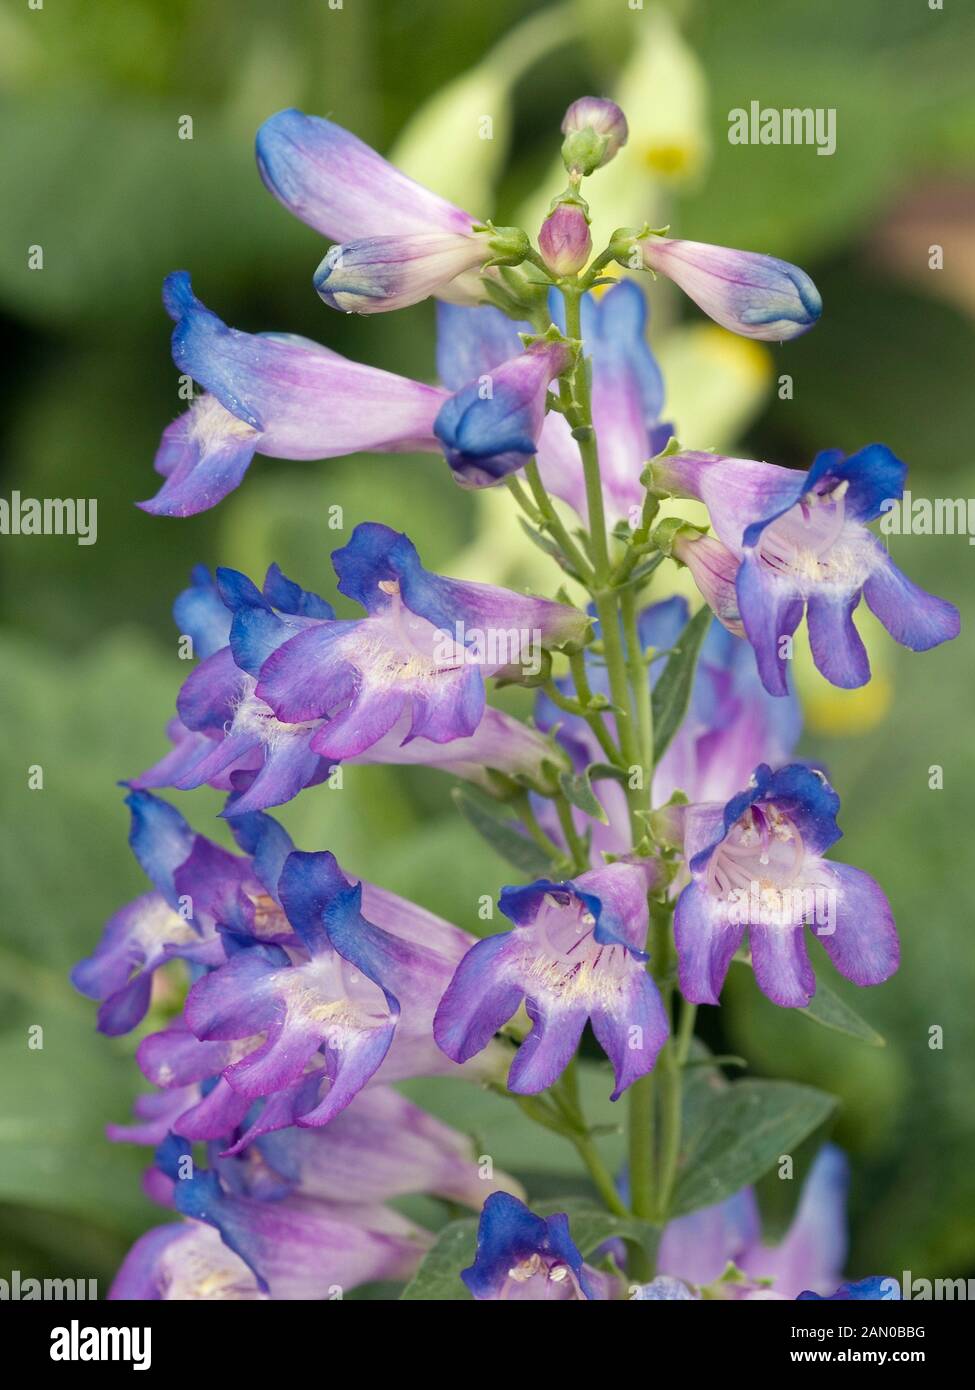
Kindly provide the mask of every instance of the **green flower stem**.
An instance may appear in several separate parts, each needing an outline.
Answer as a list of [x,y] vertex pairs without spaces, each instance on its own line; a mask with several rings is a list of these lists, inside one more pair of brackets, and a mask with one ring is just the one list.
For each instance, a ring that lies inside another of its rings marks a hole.
[[579,547],[570,535],[557,513],[540,477],[536,460],[532,458],[525,467],[525,473],[535,504],[543,519],[544,524],[558,544],[586,587],[591,589],[594,579],[592,568]]
[[[595,597],[612,700],[615,708],[618,742],[627,773],[643,766],[634,726],[620,626],[618,605],[615,599],[598,593]],[[632,839],[635,845],[642,837],[644,830],[638,813],[642,810],[645,792],[643,788],[631,785],[632,776],[628,775],[625,787],[630,818]]]
[[607,1208],[614,1214],[621,1217],[630,1215],[617,1190],[613,1179],[589,1133],[579,1096],[575,1059],[573,1059],[549,1093],[571,1129],[570,1139],[587,1169],[598,1192]]
[[677,1044],[678,1057],[682,1068],[687,1064],[691,1045],[693,1041],[697,1010],[697,1005],[686,1001],[682,1002]]
[[572,1139],[573,1144],[586,1167],[599,1194],[608,1210],[617,1216],[625,1217],[630,1214],[616,1188],[612,1177],[590,1136],[580,1136]]
[[[678,1168],[682,1135],[683,1069],[691,1043],[696,1012],[692,1006],[684,1004],[677,1033],[668,1039],[658,1061],[660,1080],[660,1112],[659,1175],[656,1196],[655,1218],[661,1225],[668,1220]],[[672,904],[655,902],[652,906],[652,967],[661,991],[668,1017],[672,1014],[675,989],[673,951]]]
[[[611,587],[612,566],[609,551],[597,444],[592,425],[590,389],[585,359],[581,354],[574,367],[570,401],[567,405],[567,415],[580,450],[584,472],[595,585],[592,591],[599,619],[605,660],[616,717],[618,742],[625,766],[630,769],[639,766],[640,762],[627,679],[617,598]],[[581,289],[577,286],[563,287],[566,310],[567,337],[581,341]],[[634,843],[641,837],[642,829],[637,814],[640,808],[641,790],[628,785],[626,790]]]
[[654,1182],[655,1156],[655,1073],[649,1073],[632,1084],[628,1092],[629,1120],[629,1170],[631,1209],[634,1216],[653,1219],[656,1209],[656,1198]]
[[[573,367],[572,396],[568,417],[578,443],[583,463],[589,524],[594,560],[595,578],[600,588],[608,587],[611,570],[597,444],[593,429],[589,380],[584,356],[580,354]],[[568,338],[581,343],[581,290],[576,286],[562,286],[566,312],[566,332]]]
[[527,495],[521,483],[515,475],[509,475],[505,480],[506,487],[525,514],[535,525],[539,525],[544,519],[532,500]]
[[668,1218],[679,1157],[681,1139],[682,1069],[674,1040],[670,1039],[666,1045],[660,1059],[661,1072],[660,1083],[661,1137],[659,1161],[659,1184],[657,1194],[657,1219],[662,1223]]
[[640,639],[637,620],[635,591],[630,589],[621,593],[620,602],[627,653],[629,679],[636,715],[638,742],[645,793],[645,807],[649,810],[653,754],[653,717],[648,666]]
[[584,290],[588,289],[603,270],[616,260],[616,254],[612,247],[608,247],[593,260],[581,282],[581,288]]
[[541,687],[557,707],[561,710],[576,717],[583,717],[585,711],[581,701],[565,695],[558,687],[554,679],[549,679]]
[[661,1178],[658,1196],[658,1210],[661,1223],[665,1222],[670,1212],[679,1161],[682,1136],[683,1100],[683,1075],[693,1040],[697,1006],[682,1000],[678,1029],[675,1037],[667,1044],[662,1083],[662,1098],[664,1138],[661,1157]]
[[[575,366],[570,397],[563,380],[563,398],[568,419],[579,446],[584,471],[595,583],[593,590],[616,721],[619,749],[627,768],[643,767],[643,784],[648,781],[652,764],[652,726],[648,708],[634,719],[634,707],[628,680],[628,667],[620,621],[620,595],[612,590],[612,565],[609,552],[597,443],[592,427],[590,388],[585,360],[581,356]],[[633,1084],[629,1090],[629,1165],[632,1213],[651,1220],[657,1208],[655,1185],[655,1083],[652,1073]],[[564,289],[567,336],[581,341],[581,286]],[[627,797],[634,845],[643,837],[643,826],[638,816],[648,796],[647,786],[633,787],[627,782]],[[643,693],[635,676],[638,662],[643,669],[643,682],[646,686],[646,668],[635,636],[635,614],[632,614],[627,646],[630,650],[629,671],[638,705],[642,711]],[[631,1277],[642,1281],[652,1276],[652,1261],[647,1253],[634,1251],[627,1266]],[[598,262],[588,278],[599,270]]]
[[654,522],[660,507],[660,500],[658,496],[648,491],[644,498],[640,523],[633,532],[629,545],[614,575],[613,583],[616,588],[626,584],[638,561],[644,556]]
[[583,872],[588,866],[588,848],[583,838],[579,835],[573,819],[571,807],[564,795],[558,795],[554,800],[561,828],[571,855],[573,873]]
[[621,765],[620,755],[609,734],[600,711],[591,707],[592,695],[585,672],[584,655],[580,652],[570,656],[570,667],[579,698],[574,700],[564,695],[553,680],[546,682],[543,688],[556,706],[565,712],[584,719],[594,733],[607,760],[616,767]]
[[529,797],[526,793],[514,803],[530,837],[543,853],[557,866],[566,865],[566,856],[562,850],[546,833],[539,823],[531,806]]
[[[613,741],[600,711],[592,709],[592,696],[582,651],[569,655],[577,699],[569,701],[551,681],[548,690],[557,706],[587,719],[609,761],[624,771],[640,768],[639,786],[626,785],[633,846],[641,841],[646,831],[639,814],[649,806],[654,734],[647,660],[638,634],[636,585],[627,583],[646,551],[659,500],[647,493],[641,521],[621,562],[614,568],[607,530],[597,443],[592,424],[591,397],[587,363],[581,353],[560,382],[560,404],[579,447],[584,474],[589,522],[588,556],[584,556],[558,516],[533,459],[525,470],[532,503],[518,484],[511,489],[519,504],[550,533],[595,600],[617,733]],[[666,1218],[676,1177],[681,1138],[682,1072],[693,1032],[694,1012],[687,1006],[681,1014],[679,1035],[666,1043],[656,1070],[631,1085],[628,1092],[630,1210],[634,1216],[659,1223]],[[551,1113],[558,1114],[606,1207],[617,1215],[628,1214],[582,1117],[572,1067],[551,1091]],[[652,964],[668,1012],[673,998],[670,905],[651,902]],[[560,285],[565,299],[567,337],[581,342],[581,295],[613,257],[605,252],[579,282]],[[585,847],[575,828],[569,803],[562,795],[555,799],[560,823],[575,864],[586,863]],[[628,1258],[629,1276],[642,1282],[653,1276],[654,1262],[648,1251],[633,1249]],[[551,855],[554,845],[525,806],[528,833]]]

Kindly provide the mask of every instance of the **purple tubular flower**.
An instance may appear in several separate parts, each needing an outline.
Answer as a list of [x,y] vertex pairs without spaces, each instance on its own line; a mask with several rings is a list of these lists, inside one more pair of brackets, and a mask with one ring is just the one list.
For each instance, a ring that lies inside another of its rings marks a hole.
[[[205,783],[234,793],[222,814],[234,819],[291,799],[299,790],[325,779],[336,761],[334,742],[328,756],[321,756],[313,740],[326,729],[326,719],[285,722],[255,692],[265,661],[296,634],[313,630],[344,636],[340,652],[348,661],[348,700],[362,683],[355,666],[355,637],[380,667],[377,644],[382,624],[334,622],[331,608],[317,594],[301,589],[272,564],[260,592],[243,574],[221,569],[212,591],[224,615],[219,627],[230,643],[211,651],[185,682],[177,702],[180,718],[169,726],[174,749],[130,784],[138,789],[172,785],[185,790]],[[351,758],[355,762],[433,765],[473,781],[488,782],[488,768],[547,787],[547,765],[560,762],[560,754],[545,737],[509,715],[487,707],[473,731],[441,744],[427,736],[410,738],[412,707],[404,702],[401,716],[387,731]],[[390,670],[414,660],[409,638],[423,625],[419,616],[404,614],[404,624],[391,632]],[[541,603],[545,631],[552,630],[555,613],[574,623],[572,610]],[[450,666],[432,673],[433,686],[457,677]],[[510,595],[522,617],[529,616],[524,597]],[[509,655],[515,654],[512,629],[503,629]],[[531,644],[543,628],[530,629]],[[490,655],[492,629],[485,634]],[[341,660],[337,643],[334,660]]]
[[816,287],[805,271],[778,258],[695,242],[650,236],[637,243],[642,251],[644,268],[668,276],[713,320],[736,334],[760,340],[779,342],[797,337],[815,324],[822,311],[822,300]]
[[[233,1091],[251,1101],[287,1092],[287,1123],[322,1126],[343,1110],[389,1057],[382,1074],[388,1080],[449,1070],[430,1034],[434,1009],[451,975],[473,938],[396,896],[346,878],[330,853],[290,854],[279,878],[279,894],[300,943],[286,952],[278,946],[242,945],[217,969],[196,982],[187,999],[183,1015],[191,1031],[204,1043],[248,1042],[220,1072]],[[239,1149],[258,1133],[281,1126],[262,1115],[260,1125],[234,1146]],[[194,1073],[183,1070],[172,1078],[185,1083]],[[309,1067],[317,1069],[309,1089],[305,1084]]]
[[[641,290],[632,282],[620,282],[599,299],[587,294],[582,301],[583,350],[592,360],[593,419],[599,439],[604,503],[610,525],[631,517],[641,509],[645,491],[639,478],[649,458],[663,450],[672,432],[670,424],[660,421],[664,397],[663,376],[646,342],[647,302]],[[450,391],[457,392],[478,378],[489,376],[520,350],[519,331],[531,332],[529,323],[513,323],[494,307],[467,309],[441,304],[438,308],[438,374]],[[547,490],[571,506],[584,521],[587,516],[585,482],[578,448],[563,414],[548,412],[536,441],[538,466]],[[554,320],[565,330],[564,310],[560,294],[553,288],[548,305]]]
[[197,564],[192,571],[191,585],[177,596],[172,609],[173,618],[179,632],[191,637],[193,644],[193,655],[203,659],[213,654],[229,643],[231,616],[222,599],[217,585],[206,566]]
[[299,1080],[256,1105],[252,1098],[233,1089],[222,1072],[260,1046],[261,1034],[238,1040],[201,1042],[182,1023],[142,1039],[136,1057],[144,1076],[164,1089],[186,1097],[183,1108],[169,1127],[193,1141],[220,1142],[223,1154],[232,1155],[242,1151],[257,1138],[295,1124],[300,1116],[317,1105],[323,1086],[328,1084],[324,1057],[317,1057]]
[[281,111],[264,122],[257,135],[256,150],[260,175],[271,193],[296,216],[332,241],[345,242],[385,234],[400,236],[415,233],[463,233],[471,231],[472,217],[407,177],[358,138],[331,121],[292,110]]
[[476,282],[472,286],[467,273],[479,269],[493,255],[486,234],[471,233],[430,233],[371,237],[332,247],[315,271],[314,284],[319,295],[329,307],[345,313],[368,314],[402,309],[436,294],[463,304],[477,303],[485,296]]
[[745,637],[745,632],[738,609],[736,582],[739,569],[739,561],[733,552],[712,536],[690,536],[678,534],[673,543],[673,555],[689,569],[700,592],[717,618],[728,631],[738,637]]
[[474,1264],[459,1275],[476,1301],[575,1301],[598,1300],[601,1296],[601,1277],[584,1265],[582,1256],[572,1240],[566,1214],[556,1214],[546,1218],[537,1216],[515,1197],[504,1191],[490,1196],[484,1206],[478,1230]]
[[[437,365],[439,377],[452,393],[461,393],[475,381],[493,377],[502,365],[518,357],[522,347],[520,334],[532,334],[532,325],[524,321],[513,321],[493,306],[467,307],[439,304],[437,308]],[[585,484],[579,451],[564,415],[549,411],[543,418],[537,440],[537,460],[546,488],[585,515]]]
[[483,1176],[469,1139],[427,1113],[387,1086],[368,1087],[323,1129],[292,1128],[259,1138],[243,1160],[244,1164],[253,1151],[258,1172],[268,1166],[295,1195],[333,1202],[370,1204],[424,1192],[479,1210],[492,1191],[521,1189],[514,1179],[503,1173]]
[[282,334],[249,334],[228,327],[194,296],[187,272],[176,272],[165,278],[163,298],[166,309],[175,322],[172,349],[175,364],[205,388],[206,394],[165,430],[154,467],[166,479],[155,497],[138,505],[149,513],[189,516],[213,506],[239,485],[255,453],[287,459],[322,459],[364,451],[437,450],[431,426],[444,399],[442,390],[353,362],[309,340]]
[[698,1287],[709,1285],[720,1278],[731,1262],[741,1269],[750,1252],[759,1245],[761,1237],[761,1219],[753,1188],[746,1188],[721,1202],[692,1212],[672,1220],[664,1227],[658,1252],[657,1266],[664,1274]]
[[[194,832],[174,808],[146,792],[132,792],[126,799],[132,815],[130,843],[138,861],[156,888],[113,914],[94,953],[74,966],[70,980],[81,993],[100,1001],[98,1029],[111,1036],[128,1032],[140,1022],[149,1007],[153,971],[178,956],[204,965],[224,957],[216,932],[217,922],[270,942],[291,932],[255,870],[255,862],[228,853]],[[284,831],[263,816],[260,825],[251,825],[255,848]]]
[[333,1204],[294,1196],[277,1201],[260,1201],[227,1192],[214,1172],[204,1171],[175,1182],[174,1195],[177,1207],[190,1220],[150,1231],[129,1252],[109,1292],[110,1300],[220,1300],[233,1299],[318,1300],[336,1297],[364,1282],[409,1279],[430,1243],[429,1235],[388,1208]]
[[136,1097],[133,1103],[134,1122],[126,1125],[108,1124],[105,1131],[107,1138],[113,1142],[158,1146],[176,1126],[180,1116],[198,1097],[197,1086],[187,1085],[169,1090],[143,1094]]
[[477,942],[460,964],[436,1011],[433,1036],[447,1055],[462,1063],[481,1051],[524,1000],[534,1027],[516,1054],[507,1080],[510,1091],[532,1094],[547,1088],[558,1078],[574,1054],[587,1020],[613,1064],[615,1078],[614,1101],[637,1078],[650,1071],[669,1032],[665,1013],[657,988],[646,970],[647,896],[656,874],[650,864],[616,862],[563,883],[541,880],[524,887],[504,887],[499,902],[502,912],[516,924],[514,930]]
[[899,944],[889,904],[878,884],[860,869],[823,860],[822,855],[841,836],[835,820],[840,800],[821,774],[802,764],[792,764],[773,773],[765,763],[756,769],[749,787],[723,806],[713,803],[688,807],[685,822],[685,853],[693,878],[679,897],[674,922],[681,992],[691,1002],[716,1004],[731,960],[748,928],[753,970],[759,987],[774,1002],[784,1007],[806,1007],[816,990],[815,976],[807,954],[803,926],[810,924],[839,973],[862,987],[887,980],[899,966]]
[[764,463],[698,453],[677,454],[657,462],[654,471],[659,485],[706,502],[717,537],[741,562],[736,581],[740,615],[766,689],[781,696],[787,689],[783,639],[792,636],[806,610],[813,657],[820,672],[833,684],[847,689],[864,685],[870,676],[868,657],[851,619],[861,596],[897,642],[915,651],[927,650],[958,635],[961,623],[955,606],[916,587],[900,572],[878,539],[867,528],[903,491],[907,467],[884,446],[873,444],[848,457],[838,450],[820,452],[807,474]]
[[186,1000],[185,1017],[192,1032],[202,1041],[226,1041],[264,1035],[264,1042],[224,1069],[223,1077],[237,1093],[251,1100],[277,1092],[299,1081],[321,1048],[325,1047],[330,1086],[322,1123],[348,1103],[375,1072],[389,1048],[399,1015],[398,1000],[346,968],[329,941],[324,924],[325,914],[357,913],[362,894],[343,877],[332,855],[292,855],[286,863],[279,890],[305,951],[295,960],[279,948],[252,947],[232,954],[225,964],[197,981]]
[[[167,1127],[191,1140],[219,1140],[235,1135],[246,1120],[253,1102],[234,1091],[219,1073],[221,1069],[240,1059],[259,1039],[236,1042],[200,1042],[183,1023],[144,1037],[137,1051],[137,1060],[142,1073],[167,1095],[180,1098],[181,1108],[171,1119]],[[129,1129],[121,1128],[111,1137],[142,1143]],[[291,1115],[284,1115],[281,1124],[291,1124]]]
[[476,272],[492,255],[487,234],[475,232],[471,216],[409,179],[356,137],[329,121],[286,109],[265,122],[257,135],[257,158],[261,176],[272,193],[296,215],[336,243],[316,270],[315,287],[328,305],[346,312],[372,313],[404,307],[436,293],[469,304],[484,298]]
[[471,488],[495,485],[524,465],[535,455],[545,419],[550,384],[571,361],[571,351],[565,342],[538,340],[523,352],[467,384],[444,403],[433,426],[457,482]]
[[436,307],[437,335],[437,373],[449,392],[456,393],[477,377],[491,376],[496,368],[506,361],[517,356],[522,348],[520,334],[530,335],[534,330],[528,321],[512,321],[499,309],[488,305],[472,308],[440,303]]
[[471,736],[455,739],[445,744],[437,744],[424,737],[402,742],[407,731],[404,725],[394,728],[369,749],[350,760],[354,765],[375,763],[435,767],[490,789],[492,770],[535,785],[550,784],[545,765],[550,765],[557,770],[567,769],[567,760],[554,742],[511,715],[487,705],[476,730]]
[[848,1253],[846,1210],[849,1185],[849,1165],[843,1152],[832,1144],[825,1144],[819,1151],[803,1183],[795,1214],[783,1238],[775,1245],[756,1242],[734,1261],[755,1280],[773,1280],[772,1289],[783,1298],[795,1299],[804,1288],[825,1292],[834,1288],[840,1278]]
[[[804,1181],[794,1217],[781,1241],[773,1245],[763,1242],[760,1215],[753,1188],[745,1188],[724,1201],[672,1220],[665,1226],[658,1252],[658,1267],[667,1274],[699,1287],[718,1281],[731,1262],[748,1277],[749,1283],[728,1286],[729,1298],[771,1297],[789,1300],[799,1297],[804,1289],[816,1289],[815,1298],[836,1288],[847,1256],[846,1205],[850,1169],[843,1153],[830,1143],[820,1149]],[[770,1282],[770,1293],[761,1288]]]
[[419,737],[442,744],[474,735],[485,709],[484,678],[538,659],[538,650],[582,637],[589,620],[568,606],[496,588],[439,577],[424,569],[409,538],[377,523],[358,525],[348,545],[332,554],[341,592],[364,606],[368,617],[360,621],[320,623],[281,644],[262,664],[255,693],[284,724],[324,720],[311,739],[310,749],[332,760],[364,753],[407,719],[403,742]]
[[[478,1210],[493,1191],[521,1192],[516,1180],[503,1172],[485,1173],[470,1139],[414,1105],[387,1085],[368,1088],[326,1126],[314,1129],[293,1127],[259,1134],[248,1147],[231,1142],[234,1130],[220,1136],[223,1153],[215,1153],[216,1145],[211,1144],[211,1163],[236,1193],[255,1197],[297,1196],[341,1204],[369,1205],[412,1194],[428,1193]],[[108,1137],[114,1140],[158,1147],[171,1132],[184,1135],[180,1118],[200,1098],[198,1086],[186,1085],[136,1098],[136,1124],[108,1126]],[[172,1030],[168,1037],[159,1034],[158,1054],[187,1057],[186,1046],[179,1043],[179,1030]],[[198,1042],[197,1048],[211,1051],[226,1045]],[[139,1059],[146,1061],[145,1045]]]
[[198,756],[179,757],[182,745],[138,779],[141,785],[173,784],[184,790],[207,783],[236,790],[222,814],[235,817],[288,801],[302,788],[318,783],[328,776],[329,766],[310,746],[311,729],[281,725],[255,692],[256,677],[266,656],[290,637],[333,618],[332,608],[315,594],[301,589],[272,565],[260,592],[244,574],[220,569],[217,578],[220,595],[232,619],[228,645],[210,656],[191,673],[178,695],[177,707],[182,725],[197,737]]
[[98,1030],[110,1037],[125,1034],[138,1025],[149,1008],[154,971],[172,957],[181,945],[191,946],[199,939],[190,924],[170,907],[159,893],[147,893],[120,909],[106,922],[101,940],[92,955],[78,962],[71,971],[70,978],[75,988],[86,997],[100,1001],[97,1019]]

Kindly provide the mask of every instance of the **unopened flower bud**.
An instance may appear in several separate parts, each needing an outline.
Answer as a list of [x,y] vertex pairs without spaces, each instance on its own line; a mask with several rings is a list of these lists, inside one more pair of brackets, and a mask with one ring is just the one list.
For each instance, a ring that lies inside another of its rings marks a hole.
[[561,128],[565,138],[562,148],[563,161],[570,173],[589,175],[610,162],[627,140],[628,134],[627,122],[620,108],[608,98],[584,97],[572,103],[566,112]]
[[657,234],[635,239],[630,247],[636,259],[626,256],[624,262],[632,268],[640,266],[668,277],[717,323],[738,335],[777,343],[794,338],[814,325],[822,312],[822,301],[815,285],[805,271],[776,257],[684,240],[672,240]]
[[547,266],[556,275],[574,275],[586,265],[592,250],[592,243],[588,217],[581,203],[574,201],[563,201],[558,203],[545,219],[539,234],[539,248]]

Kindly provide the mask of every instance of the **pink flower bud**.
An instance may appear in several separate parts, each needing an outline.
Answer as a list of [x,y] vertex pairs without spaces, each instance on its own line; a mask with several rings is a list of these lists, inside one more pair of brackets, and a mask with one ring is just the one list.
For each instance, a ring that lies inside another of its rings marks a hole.
[[587,262],[593,249],[588,220],[582,206],[573,202],[563,202],[558,204],[545,220],[539,234],[539,248],[547,266],[556,275],[572,275],[581,270]]

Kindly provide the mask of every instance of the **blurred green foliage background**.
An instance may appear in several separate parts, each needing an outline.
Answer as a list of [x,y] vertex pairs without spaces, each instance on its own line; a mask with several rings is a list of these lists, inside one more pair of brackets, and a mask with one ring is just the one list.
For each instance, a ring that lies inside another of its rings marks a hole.
[[[253,165],[252,136],[263,118],[286,105],[330,115],[384,151],[443,86],[476,69],[434,112],[435,148],[421,121],[401,147],[428,182],[450,196],[458,179],[494,192],[494,205],[470,210],[510,223],[548,177],[565,104],[587,90],[636,93],[628,177],[604,185],[634,210],[602,209],[612,224],[660,214],[682,235],[775,253],[805,266],[822,289],[826,313],[815,331],[767,358],[739,445],[749,455],[805,465],[818,448],[882,439],[911,464],[915,495],[973,495],[975,324],[975,92],[970,79],[975,13],[916,0],[702,0],[696,4],[586,0],[551,7],[519,0],[348,0],[338,9],[321,0],[49,0],[40,11],[10,2],[0,13],[0,178],[0,327],[7,349],[1,414],[3,495],[98,497],[98,544],[82,549],[69,537],[0,538],[0,656],[3,672],[3,919],[0,958],[0,1273],[110,1276],[132,1237],[159,1217],[138,1189],[145,1156],[104,1141],[104,1123],[125,1118],[138,1082],[131,1040],[99,1040],[92,1006],[72,994],[65,972],[94,945],[106,915],[143,888],[126,846],[127,817],[113,783],[155,761],[185,666],[178,660],[168,606],[197,559],[260,572],[273,557],[304,583],[331,594],[326,508],[340,503],[349,528],[367,517],[410,530],[430,566],[458,569],[480,554],[537,583],[537,561],[520,554],[492,501],[458,491],[436,458],[350,459],[321,465],[257,461],[243,487],[216,511],[181,522],[147,518],[132,503],[156,490],[150,462],[161,429],[180,409],[158,287],[166,271],[188,267],[201,297],[234,326],[299,332],[388,369],[433,378],[433,313],[429,303],[393,317],[343,318],[324,309],[309,283],[323,246],[264,192]],[[844,1098],[834,1134],[854,1157],[852,1272],[975,1273],[974,882],[968,858],[974,807],[970,637],[925,657],[878,647],[878,681],[866,700],[811,690],[806,751],[824,759],[844,800],[842,854],[884,882],[903,933],[904,963],[894,982],[855,1001],[889,1045],[876,1051],[774,1009],[744,978],[732,980],[728,1008],[705,1020],[709,1041],[747,1056],[755,1073],[814,1082]],[[340,804],[325,787],[307,794],[283,816],[303,848],[331,847],[345,865],[474,929],[472,904],[510,873],[451,812],[446,778],[374,767],[348,776]],[[836,107],[838,150],[729,146],[726,113],[755,99],[765,106]],[[916,580],[973,613],[972,554],[962,537],[894,538],[893,553]],[[530,1172],[543,1149],[522,1129],[507,1138],[502,1161]],[[653,308],[661,329],[696,314],[658,285]],[[494,116],[496,141],[471,155],[469,110]],[[204,792],[178,801],[212,835],[217,799]],[[680,438],[694,447],[734,441],[700,436],[703,426],[684,410]],[[44,790],[27,790],[27,765],[43,765]],[[44,1049],[27,1050],[27,1028],[44,1025]],[[780,371],[794,377],[793,400],[773,389]],[[43,246],[44,271],[27,270],[29,246]],[[931,245],[944,246],[944,270],[928,269]],[[944,767],[944,790],[928,789],[931,765]],[[193,116],[193,140],[176,138],[182,115]],[[943,1050],[928,1047],[932,1026],[944,1028]]]

